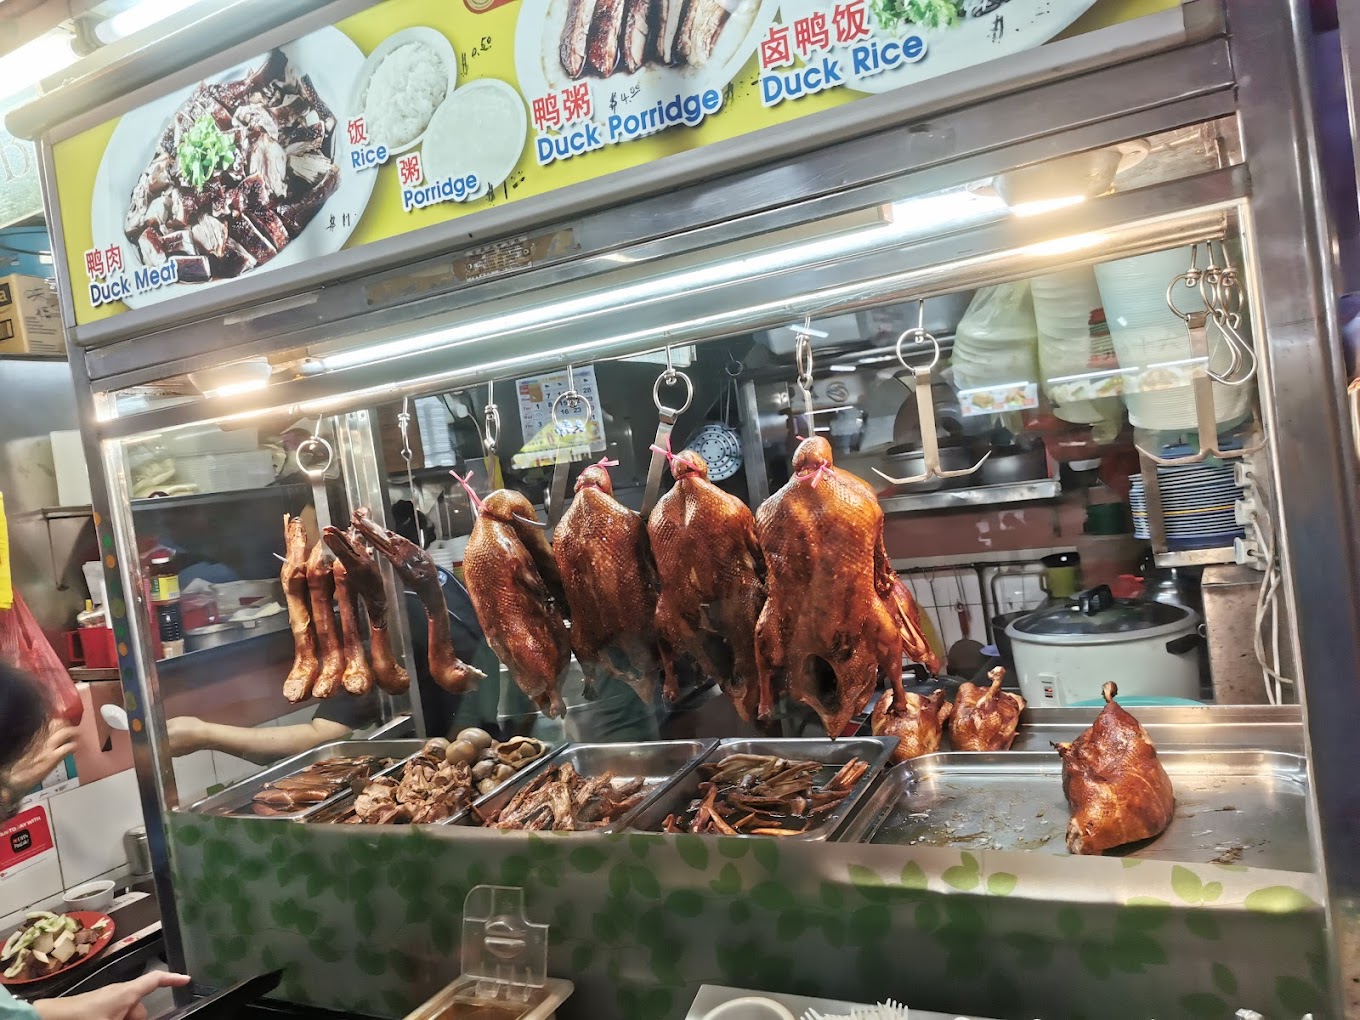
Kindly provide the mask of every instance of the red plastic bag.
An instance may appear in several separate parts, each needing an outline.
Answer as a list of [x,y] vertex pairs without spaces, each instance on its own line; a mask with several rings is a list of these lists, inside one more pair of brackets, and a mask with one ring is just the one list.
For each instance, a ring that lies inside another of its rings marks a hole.
[[83,716],[83,705],[74,682],[19,594],[15,590],[13,609],[0,612],[0,657],[6,664],[30,674],[47,694],[55,716],[75,725],[79,724]]

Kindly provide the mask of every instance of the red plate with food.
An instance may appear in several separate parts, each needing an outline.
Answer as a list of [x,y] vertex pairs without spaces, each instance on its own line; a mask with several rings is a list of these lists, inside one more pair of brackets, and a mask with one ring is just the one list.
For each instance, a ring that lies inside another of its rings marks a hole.
[[99,955],[111,943],[115,930],[114,921],[108,915],[95,911],[73,911],[61,914],[44,911],[32,911],[26,917],[27,924],[10,935],[0,953],[0,983],[9,986],[24,985],[46,980],[89,961]]

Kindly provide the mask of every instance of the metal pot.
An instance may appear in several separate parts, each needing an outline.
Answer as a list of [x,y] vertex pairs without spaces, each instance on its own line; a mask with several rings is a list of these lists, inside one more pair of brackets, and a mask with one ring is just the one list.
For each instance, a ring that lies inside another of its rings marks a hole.
[[1106,681],[1115,681],[1121,695],[1198,699],[1201,642],[1198,615],[1185,607],[1155,602],[1115,599],[1107,586],[1081,593],[1069,602],[1032,612],[1007,627],[1021,692],[1032,707],[1057,707],[1090,700]]
[[980,483],[988,485],[1005,484],[1048,478],[1046,454],[1042,446],[1028,451],[1014,445],[993,447],[991,455],[983,464],[979,472]]
[[238,623],[221,623],[184,632],[185,650],[190,652],[217,647],[240,640],[243,635],[243,628]]

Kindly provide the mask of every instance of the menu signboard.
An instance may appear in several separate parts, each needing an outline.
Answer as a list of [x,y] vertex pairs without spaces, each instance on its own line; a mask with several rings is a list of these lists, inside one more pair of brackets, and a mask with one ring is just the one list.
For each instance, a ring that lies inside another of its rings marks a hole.
[[77,323],[84,324],[351,248],[735,137],[1043,44],[1050,40],[1176,6],[1178,0],[385,0],[375,6],[56,144],[54,155]]

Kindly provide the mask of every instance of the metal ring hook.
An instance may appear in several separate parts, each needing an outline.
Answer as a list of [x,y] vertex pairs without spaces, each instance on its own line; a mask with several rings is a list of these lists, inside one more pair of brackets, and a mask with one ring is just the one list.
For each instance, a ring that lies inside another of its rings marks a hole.
[[[692,404],[695,390],[691,379],[684,372],[677,370],[671,370],[671,378],[667,378],[667,373],[662,373],[656,380],[653,387],[654,404],[660,414],[677,417],[689,409]],[[673,408],[663,403],[661,396],[661,387],[681,385],[685,387],[686,393],[684,401],[679,408]]]
[[[935,369],[941,357],[941,348],[938,340],[921,326],[904,331],[898,338],[895,345],[895,354],[901,365],[909,370],[931,372]],[[907,361],[903,352],[903,344],[910,336],[914,343],[930,343],[933,348],[933,357],[929,364],[922,369],[914,369]]]
[[[296,463],[303,474],[314,481],[324,478],[334,462],[334,449],[330,442],[320,435],[323,417],[319,416],[312,436],[302,442],[294,452]],[[324,460],[320,462],[320,466],[309,468],[303,462],[303,452],[315,449],[324,451]]]

